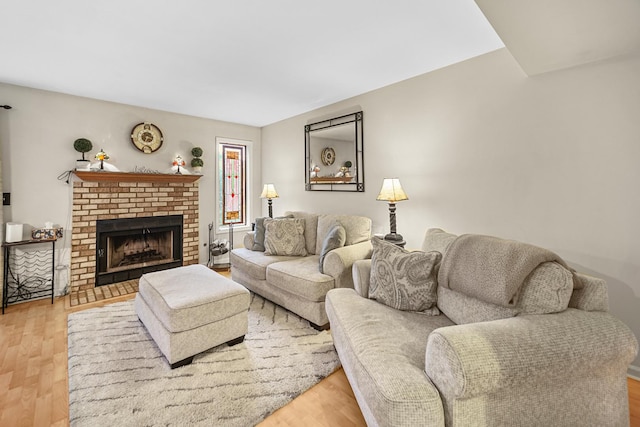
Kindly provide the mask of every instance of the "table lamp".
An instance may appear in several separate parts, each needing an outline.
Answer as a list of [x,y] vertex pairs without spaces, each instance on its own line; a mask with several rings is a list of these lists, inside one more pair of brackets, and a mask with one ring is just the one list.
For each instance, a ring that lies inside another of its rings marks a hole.
[[403,241],[403,237],[396,232],[396,213],[395,215],[396,208],[395,203],[401,201],[408,200],[408,197],[402,188],[402,187],[398,178],[385,178],[379,194],[376,200],[381,201],[387,201],[389,204],[390,226],[390,233],[386,235],[383,239],[394,242],[399,242]]

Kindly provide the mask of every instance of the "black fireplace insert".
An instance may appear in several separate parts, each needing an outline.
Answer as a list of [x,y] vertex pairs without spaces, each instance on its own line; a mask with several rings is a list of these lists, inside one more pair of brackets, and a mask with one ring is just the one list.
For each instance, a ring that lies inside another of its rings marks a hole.
[[114,219],[110,220],[98,220],[96,224],[96,286],[100,286],[139,278],[144,273],[182,266],[183,258],[183,215],[169,215],[154,217]]

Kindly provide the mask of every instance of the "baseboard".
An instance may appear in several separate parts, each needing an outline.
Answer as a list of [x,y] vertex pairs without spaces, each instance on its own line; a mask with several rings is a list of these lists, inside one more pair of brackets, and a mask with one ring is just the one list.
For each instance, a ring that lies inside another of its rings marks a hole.
[[640,367],[635,367],[637,366],[630,365],[627,372],[628,376],[629,377],[635,380],[636,380],[640,381]]

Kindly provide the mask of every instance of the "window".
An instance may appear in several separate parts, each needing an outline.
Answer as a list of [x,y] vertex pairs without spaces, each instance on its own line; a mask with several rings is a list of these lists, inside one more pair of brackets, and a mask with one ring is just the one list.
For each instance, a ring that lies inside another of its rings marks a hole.
[[230,225],[237,226],[247,225],[247,180],[247,142],[239,141],[218,139],[218,219],[218,226],[225,227]]

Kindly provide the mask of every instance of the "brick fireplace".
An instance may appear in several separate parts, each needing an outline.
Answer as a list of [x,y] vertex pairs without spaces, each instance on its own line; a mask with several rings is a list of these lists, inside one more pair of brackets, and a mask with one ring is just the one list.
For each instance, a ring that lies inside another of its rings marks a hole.
[[143,174],[114,172],[84,172],[76,171],[76,175],[82,180],[73,182],[71,261],[70,265],[70,292],[95,288],[96,284],[96,263],[97,259],[96,232],[97,221],[104,220],[182,215],[183,219],[182,230],[182,265],[197,264],[199,260],[199,196],[197,180],[200,176],[192,175]]

